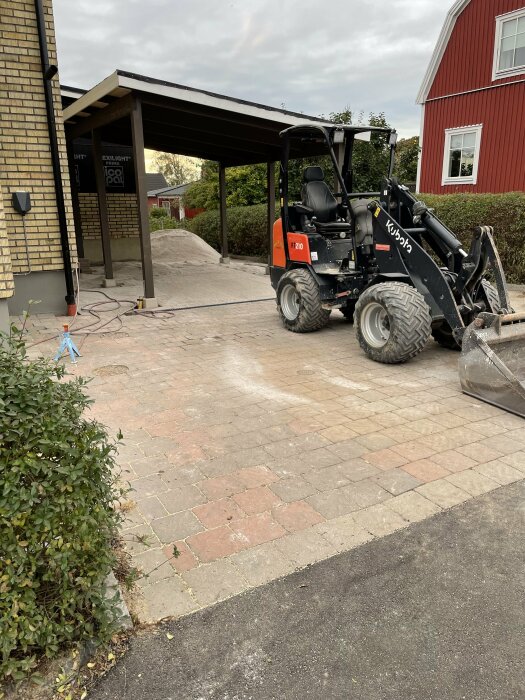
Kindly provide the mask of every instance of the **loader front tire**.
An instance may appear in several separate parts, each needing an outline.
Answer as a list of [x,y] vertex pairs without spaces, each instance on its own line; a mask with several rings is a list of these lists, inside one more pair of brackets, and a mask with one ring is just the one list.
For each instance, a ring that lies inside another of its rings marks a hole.
[[295,269],[284,274],[277,290],[277,307],[284,327],[292,332],[303,333],[319,330],[327,324],[331,311],[322,308],[319,286],[310,272],[305,269]]
[[355,310],[355,319],[356,333],[359,344],[369,358],[375,361],[388,364],[394,364],[406,362],[421,352],[425,346],[431,334],[431,315],[430,310],[422,295],[414,288],[406,284],[398,282],[387,282],[377,284],[365,290],[357,302]]

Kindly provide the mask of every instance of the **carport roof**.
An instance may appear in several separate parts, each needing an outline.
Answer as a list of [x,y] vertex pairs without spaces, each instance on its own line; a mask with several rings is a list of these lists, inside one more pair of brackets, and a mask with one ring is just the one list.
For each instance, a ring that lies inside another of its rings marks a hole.
[[[145,148],[199,157],[219,161],[226,166],[279,160],[281,147],[279,132],[288,127],[307,123],[326,124],[326,120],[160,80],[118,70],[87,92],[66,87],[68,102],[75,94],[79,96],[64,108],[64,118],[69,139],[84,135],[95,128],[101,128],[103,140],[115,143],[131,144],[130,120],[123,118],[129,113],[130,103],[137,97],[141,102]],[[323,153],[318,144],[307,145],[310,154]],[[302,155],[309,154],[302,148]]]

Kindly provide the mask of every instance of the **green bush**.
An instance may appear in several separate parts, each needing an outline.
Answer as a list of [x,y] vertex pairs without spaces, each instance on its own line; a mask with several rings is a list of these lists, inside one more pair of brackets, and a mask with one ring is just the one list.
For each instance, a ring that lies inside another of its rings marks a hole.
[[525,193],[518,193],[500,194],[464,194],[431,195],[423,194],[417,195],[421,200],[434,209],[436,214],[454,233],[464,244],[467,250],[471,241],[473,228],[482,225],[489,225],[494,227],[495,240],[508,281],[512,283],[525,283]]
[[117,612],[115,600],[105,600],[105,579],[116,563],[112,545],[116,540],[121,516],[112,506],[124,493],[116,484],[113,455],[115,448],[102,425],[82,417],[84,410],[91,402],[84,393],[85,379],[79,378],[65,382],[63,367],[45,359],[27,360],[22,341],[0,336],[0,679],[15,681],[30,673],[41,656],[54,657],[64,645],[94,637],[103,640],[112,635]]
[[[229,207],[227,211],[228,233],[228,245],[230,254],[235,255],[262,257],[268,256],[267,209],[266,205],[254,205],[243,207]],[[220,251],[220,215],[218,210],[211,210],[197,215],[189,224],[190,230],[202,238],[216,250]]]
[[159,219],[165,218],[170,216],[170,213],[166,208],[162,207],[152,207],[150,210],[150,219]]
[[155,217],[150,216],[149,223],[150,228],[150,232],[159,231],[157,230],[174,229],[187,228],[188,226],[187,222],[182,222],[177,219],[166,216],[161,217],[157,216]]

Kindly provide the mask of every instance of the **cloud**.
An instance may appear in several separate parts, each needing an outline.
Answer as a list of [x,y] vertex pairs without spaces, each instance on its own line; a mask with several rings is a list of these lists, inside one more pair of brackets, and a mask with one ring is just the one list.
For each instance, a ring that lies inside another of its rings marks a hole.
[[413,103],[448,8],[441,0],[391,0],[387,3],[374,0],[333,0],[322,3],[317,0],[151,0],[54,0],[54,8],[61,80],[64,84],[90,88],[117,68],[275,106],[285,105],[287,109],[313,115],[324,114],[350,106],[356,112],[385,112],[390,122],[406,137],[419,131],[419,108]]

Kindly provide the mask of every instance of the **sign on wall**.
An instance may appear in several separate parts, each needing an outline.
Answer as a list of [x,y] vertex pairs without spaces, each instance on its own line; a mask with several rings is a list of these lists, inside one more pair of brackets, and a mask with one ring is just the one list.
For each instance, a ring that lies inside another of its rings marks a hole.
[[[133,159],[131,147],[105,143],[102,143],[103,161],[107,192],[135,193],[136,189]],[[96,193],[96,184],[91,143],[89,139],[76,139],[73,147],[74,159],[74,175],[79,193]]]

